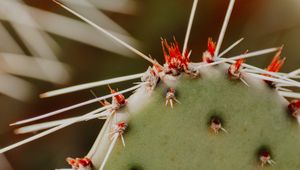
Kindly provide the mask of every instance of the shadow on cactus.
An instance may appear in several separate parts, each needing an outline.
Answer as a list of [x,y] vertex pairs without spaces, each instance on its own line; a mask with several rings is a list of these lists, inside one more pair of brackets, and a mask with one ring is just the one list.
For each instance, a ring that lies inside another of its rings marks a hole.
[[[89,153],[81,158],[68,158],[67,162],[76,170],[101,169],[126,169],[130,170],[155,169],[287,169],[299,169],[300,163],[297,156],[300,151],[300,131],[299,127],[300,101],[296,100],[289,102],[286,98],[300,98],[299,94],[289,89],[291,87],[300,87],[300,83],[294,79],[299,78],[300,69],[289,73],[278,72],[286,59],[279,59],[283,48],[272,48],[251,52],[247,52],[228,58],[221,58],[243,40],[242,38],[220,53],[220,49],[234,4],[234,0],[230,1],[223,25],[217,43],[209,37],[207,50],[202,55],[203,61],[196,63],[190,61],[191,52],[186,49],[198,1],[194,0],[187,29],[186,37],[181,50],[175,39],[173,43],[169,43],[164,38],[161,41],[165,62],[162,66],[155,60],[147,56],[110,33],[61,3],[54,1],[59,5],[138,55],[149,61],[152,65],[146,72],[102,81],[89,83],[44,93],[40,97],[49,97],[133,79],[141,78],[141,82],[128,89],[117,91],[111,89],[111,94],[80,103],[36,117],[17,122],[11,125],[19,125],[32,122],[95,102],[99,102],[104,106],[81,116],[49,122],[25,126],[16,130],[17,134],[45,130],[40,133],[25,140],[9,146],[0,150],[2,153],[78,122],[94,119],[105,119],[105,123]],[[265,70],[245,63],[244,59],[275,52],[272,62]],[[125,98],[123,93],[135,90],[131,97]],[[112,98],[111,102],[107,101],[108,98]]]

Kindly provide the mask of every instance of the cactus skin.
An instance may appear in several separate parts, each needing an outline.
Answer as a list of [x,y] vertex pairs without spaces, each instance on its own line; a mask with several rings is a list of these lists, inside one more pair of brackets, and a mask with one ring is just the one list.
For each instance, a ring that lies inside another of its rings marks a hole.
[[[104,169],[111,170],[151,170],[174,169],[178,170],[183,169],[212,169],[216,170],[233,169],[241,169],[245,170],[262,169],[295,170],[300,168],[300,162],[299,158],[300,148],[300,131],[299,126],[294,119],[288,116],[285,105],[275,91],[268,88],[247,87],[238,81],[230,81],[221,77],[211,79],[205,78],[195,79],[185,78],[181,79],[179,84],[176,88],[178,94],[178,99],[182,104],[176,104],[173,109],[164,105],[165,101],[164,92],[166,87],[161,86],[157,88],[149,104],[138,113],[130,118],[128,131],[124,135],[126,143],[125,149],[119,139]],[[218,135],[213,133],[209,130],[209,122],[212,115],[221,118],[224,127],[229,133],[220,132]],[[276,162],[273,166],[269,165],[262,167],[259,158],[259,152],[261,148],[266,148],[270,151],[272,160]]]

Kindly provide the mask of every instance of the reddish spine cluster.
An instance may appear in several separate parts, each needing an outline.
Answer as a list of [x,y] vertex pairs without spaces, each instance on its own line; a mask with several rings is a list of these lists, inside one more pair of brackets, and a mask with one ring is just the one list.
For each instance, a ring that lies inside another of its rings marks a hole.
[[[285,61],[285,58],[281,59],[280,58],[282,51],[283,47],[281,47],[277,53],[276,53],[268,67],[266,69],[267,71],[272,72],[279,72]],[[275,88],[275,84],[272,81],[266,80],[265,81],[270,87]],[[265,76],[272,77],[271,75],[267,74],[262,74]]]
[[228,74],[230,79],[235,78],[240,78],[241,74],[240,70],[241,66],[245,61],[245,59],[239,59],[236,61],[237,62],[231,65],[230,66],[228,70]]
[[128,125],[124,122],[118,122],[117,125],[118,132],[122,134],[125,130],[127,126]]
[[69,158],[71,157],[67,158],[66,160],[68,163],[69,164],[70,164],[74,170],[83,169],[91,169],[92,165],[92,163],[90,159],[88,158]]
[[211,39],[213,38],[208,38],[208,51],[213,57],[215,52],[216,47],[216,43]]
[[293,102],[292,100],[288,106],[288,108],[292,116],[297,117],[300,115],[300,100],[293,100]]
[[203,53],[202,60],[203,58],[203,62],[207,63],[211,63],[215,61],[214,57],[216,48],[216,43],[211,39],[213,38],[208,38],[208,44],[207,51]]
[[[115,95],[113,98],[113,104],[115,102],[117,105],[122,106],[126,104],[127,102],[125,96],[121,94],[117,94],[119,95]],[[117,93],[117,91],[113,89],[109,86],[109,87],[111,94],[113,94]]]
[[267,68],[267,71],[273,72],[277,72],[280,71],[281,68],[285,61],[285,58],[281,59],[280,60],[280,56],[282,52],[282,47],[276,54]]
[[167,41],[164,39],[161,40],[162,47],[165,61],[166,66],[168,70],[167,73],[179,74],[182,71],[187,71],[188,69],[188,65],[190,62],[189,56],[187,50],[182,54],[179,48],[179,46],[175,38],[174,37],[174,42],[169,45]]

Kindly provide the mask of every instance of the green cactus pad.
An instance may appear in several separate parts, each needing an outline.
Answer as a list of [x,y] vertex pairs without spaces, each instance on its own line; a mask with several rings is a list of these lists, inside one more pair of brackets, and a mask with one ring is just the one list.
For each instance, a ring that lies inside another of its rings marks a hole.
[[[136,114],[130,119],[128,131],[124,135],[126,143],[125,149],[119,139],[105,167],[108,170],[230,170],[234,169],[239,170],[273,169],[280,170],[300,170],[300,130],[296,121],[289,117],[285,109],[285,106],[276,92],[269,88],[263,88],[247,87],[242,83],[238,81],[230,81],[220,77],[212,79],[190,79],[184,78],[176,88],[178,95],[178,99],[182,104],[175,104],[173,109],[165,106],[165,99],[164,95],[165,87],[160,86],[156,91],[149,105]],[[271,154],[271,159],[277,163],[272,166],[268,165],[261,167],[258,153],[261,148],[267,148]],[[214,116],[218,117],[222,120],[222,124],[228,133],[222,131],[218,134],[214,134],[209,130],[210,120]]]

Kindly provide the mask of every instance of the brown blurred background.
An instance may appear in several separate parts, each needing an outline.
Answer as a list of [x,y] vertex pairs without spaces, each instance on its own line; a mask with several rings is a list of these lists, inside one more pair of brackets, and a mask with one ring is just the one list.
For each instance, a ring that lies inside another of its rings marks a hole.
[[[30,101],[26,103],[15,100],[5,96],[0,96],[0,146],[3,147],[23,139],[31,135],[13,135],[13,128],[7,125],[12,122],[44,113],[93,98],[88,90],[47,99],[39,99],[38,94],[46,91],[77,84],[141,72],[150,64],[133,54],[124,56],[105,51],[92,46],[81,43],[55,35],[50,35],[58,42],[60,49],[59,58],[72,68],[72,79],[66,84],[60,86],[31,79],[27,79],[37,87],[35,97]],[[300,67],[300,50],[299,46],[300,38],[300,0],[294,0],[236,0],[236,2],[225,38],[221,49],[224,49],[241,37],[246,39],[226,56],[241,53],[247,49],[251,51],[277,46],[285,45],[283,56],[288,57],[283,69],[285,73]],[[105,11],[103,12],[124,28],[140,43],[139,49],[146,54],[150,54],[159,61],[163,60],[160,42],[160,36],[172,40],[173,34],[182,45],[192,4],[192,0],[136,0],[136,12],[129,15]],[[10,151],[5,154],[14,169],[19,170],[44,170],[67,167],[65,157],[81,157],[87,153],[98,133],[103,122],[99,120],[94,120],[88,122],[80,123],[64,129],[43,138]],[[216,41],[222,24],[229,0],[199,0],[198,6],[188,47],[193,50],[192,61],[200,61],[202,52],[206,50],[207,37],[211,37]],[[45,10],[76,18],[56,5],[50,0],[25,0],[26,4]],[[99,106],[95,104],[53,117],[49,120],[79,115]],[[255,57],[246,61],[262,68],[266,67],[273,55]],[[93,89],[98,96],[109,93],[106,86]],[[115,88],[123,89],[130,86],[132,82],[111,85]],[[9,27],[9,22],[4,23]]]

